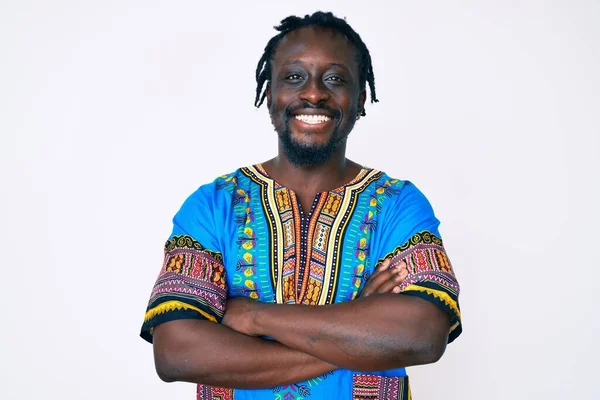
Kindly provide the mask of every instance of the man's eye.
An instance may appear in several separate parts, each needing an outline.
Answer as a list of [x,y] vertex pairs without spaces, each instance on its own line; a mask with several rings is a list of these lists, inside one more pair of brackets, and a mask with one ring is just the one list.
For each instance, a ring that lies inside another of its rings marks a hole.
[[303,79],[301,78],[303,77],[298,74],[293,74],[286,76],[285,80],[298,80]]
[[331,76],[327,78],[326,77],[326,81],[332,81],[338,83],[342,83],[346,81],[342,78],[338,76]]

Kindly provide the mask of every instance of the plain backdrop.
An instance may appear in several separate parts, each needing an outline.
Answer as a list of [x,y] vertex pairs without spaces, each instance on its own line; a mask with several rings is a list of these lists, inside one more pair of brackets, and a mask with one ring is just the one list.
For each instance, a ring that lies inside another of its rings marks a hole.
[[193,384],[163,384],[154,372],[151,346],[138,337],[148,297],[162,262],[163,245],[170,232],[172,216],[192,190],[222,174],[274,156],[277,142],[265,108],[253,108],[256,64],[277,23],[286,16],[328,9],[349,21],[368,45],[373,59],[379,103],[367,106],[367,117],[360,120],[349,139],[348,157],[402,179],[411,179],[427,195],[442,223],[441,231],[462,287],[463,333],[437,364],[409,369],[415,399],[599,399],[598,240],[600,101],[600,1],[316,1],[290,2],[114,1],[0,1],[0,241],[2,262],[0,288],[0,399],[194,399]]

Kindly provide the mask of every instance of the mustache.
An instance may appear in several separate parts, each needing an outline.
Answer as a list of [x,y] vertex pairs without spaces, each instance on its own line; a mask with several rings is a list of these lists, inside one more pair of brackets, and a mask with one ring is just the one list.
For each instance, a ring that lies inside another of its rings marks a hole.
[[287,120],[291,119],[296,112],[302,110],[310,109],[311,110],[320,110],[324,111],[329,115],[330,115],[332,119],[340,119],[342,115],[340,111],[330,108],[326,106],[315,106],[309,103],[305,103],[295,106],[291,106],[287,108],[284,113],[285,119]]

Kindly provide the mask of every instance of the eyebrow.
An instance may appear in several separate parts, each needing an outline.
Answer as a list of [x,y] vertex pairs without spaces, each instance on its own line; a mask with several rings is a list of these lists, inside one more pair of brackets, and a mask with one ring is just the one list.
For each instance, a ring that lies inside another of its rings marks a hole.
[[[283,63],[284,66],[291,65],[304,65],[304,63],[300,60],[295,60],[291,61],[287,61]],[[331,62],[333,63],[329,63],[328,66],[331,67],[335,66],[343,68],[349,71],[351,70],[344,64],[342,63]]]

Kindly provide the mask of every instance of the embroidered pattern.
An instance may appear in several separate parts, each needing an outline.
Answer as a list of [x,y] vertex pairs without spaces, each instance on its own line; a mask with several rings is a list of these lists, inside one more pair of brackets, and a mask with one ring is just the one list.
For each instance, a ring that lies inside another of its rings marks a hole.
[[372,375],[358,374],[353,374],[352,400],[407,400],[411,399],[411,394],[409,384],[408,377],[385,377]]
[[301,383],[283,385],[277,386],[271,389],[275,395],[274,400],[303,400],[311,396],[311,388],[314,386],[319,386],[320,383],[327,379],[327,377],[334,374],[334,372],[330,371],[318,377],[313,378]]
[[228,255],[235,261],[235,265],[228,265],[228,296],[243,296],[262,301],[271,302],[273,297],[269,268],[259,268],[269,264],[270,250],[266,238],[268,234],[266,223],[261,204],[258,187],[254,185],[248,186],[249,181],[246,176],[235,173],[221,176],[216,182],[216,189],[227,192],[231,197],[231,207],[236,228],[235,235],[235,243],[237,247],[237,252],[233,252]]
[[450,262],[443,247],[442,239],[427,231],[423,231],[414,235],[405,243],[395,249],[378,262],[377,266],[386,259],[391,258],[390,268],[404,260],[406,263],[409,274],[405,280],[400,286],[402,293],[422,297],[435,303],[452,315],[449,342],[453,341],[461,332],[461,315],[458,302],[460,288],[455,276]]
[[377,185],[369,196],[369,203],[359,228],[358,231],[358,238],[355,248],[354,269],[352,277],[351,289],[348,294],[347,299],[350,300],[355,299],[361,291],[364,284],[370,276],[369,271],[371,271],[369,263],[370,258],[368,257],[369,251],[368,243],[371,243],[371,236],[376,230],[378,221],[377,217],[381,211],[383,203],[394,195],[400,192],[401,187],[404,183],[396,179],[391,179]]
[[302,213],[294,192],[270,179],[260,166],[241,169],[243,173],[261,186],[261,194],[262,204],[269,223],[271,242],[270,247],[272,256],[271,265],[273,287],[275,288],[277,303],[291,303],[312,305],[329,304],[333,301],[337,284],[341,247],[341,240],[356,206],[357,196],[372,182],[381,176],[381,172],[363,169],[353,181],[341,188],[317,194],[310,211],[307,215]]
[[280,399],[291,400],[303,399],[310,396],[311,392],[308,386],[304,384],[289,384],[287,385],[279,386],[272,389],[276,400]]
[[[375,266],[387,258],[392,258],[392,264],[405,260],[409,266],[409,275],[402,286],[403,294],[418,296],[438,304],[454,316],[449,341],[460,334],[460,313],[457,300],[459,288],[440,239],[429,232],[420,232],[375,263],[383,252],[398,244],[384,234],[382,241],[374,240],[388,230],[387,224],[396,213],[392,208],[405,182],[389,178],[381,172],[365,169],[350,183],[340,188],[317,194],[310,210],[302,210],[294,192],[269,178],[261,165],[241,169],[217,179],[213,201],[222,219],[216,221],[215,229],[225,255],[209,250],[189,236],[174,236],[165,247],[165,260],[146,313],[142,336],[151,341],[152,326],[178,318],[201,318],[220,323],[225,309],[226,296],[245,296],[262,302],[291,303],[318,305],[355,299]],[[325,396],[345,398],[352,393],[352,399],[411,399],[408,378],[359,374],[341,369],[319,377],[258,392],[197,385],[197,399],[230,399],[262,396],[276,400],[308,400]],[[346,385],[350,377],[353,383],[352,392]],[[399,233],[411,226],[398,225]]]
[[256,254],[256,249],[258,238],[254,229],[250,226],[254,219],[254,214],[251,209],[250,202],[250,194],[242,189],[238,188],[235,192],[233,204],[233,209],[236,216],[236,220],[238,227],[238,252],[241,256],[236,263],[236,275],[234,276],[232,293],[237,296],[242,295],[256,300],[261,298],[261,291],[256,281],[257,277],[256,270],[257,261]]
[[206,385],[198,384],[197,387],[197,400],[234,400],[234,389],[224,388],[218,387],[214,387]]
[[151,295],[142,330],[142,336],[151,341],[152,328],[159,323],[176,318],[174,314],[185,314],[194,318],[201,318],[216,322],[220,322],[224,314],[226,301],[226,293],[225,272],[221,254],[206,249],[198,242],[189,236],[182,235],[171,238],[165,245],[165,252],[164,263]]

